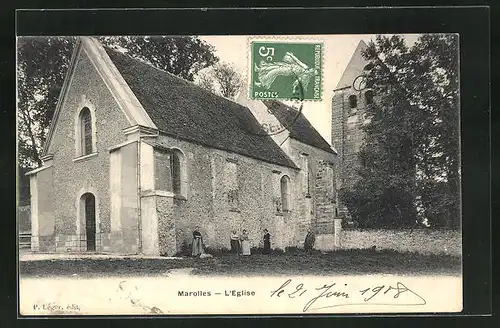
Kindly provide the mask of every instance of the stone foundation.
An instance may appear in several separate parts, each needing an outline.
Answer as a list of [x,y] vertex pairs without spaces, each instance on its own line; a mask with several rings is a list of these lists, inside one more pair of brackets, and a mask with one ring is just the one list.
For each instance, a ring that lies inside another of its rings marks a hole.
[[[78,253],[87,252],[87,244],[86,235],[74,235],[61,234],[54,236],[33,236],[31,240],[31,249],[33,252],[64,253]],[[98,253],[102,252],[106,253],[137,254],[139,246],[139,240],[138,233],[129,232],[124,234],[120,231],[116,232],[108,233],[97,233],[95,243],[96,248],[95,252]]]

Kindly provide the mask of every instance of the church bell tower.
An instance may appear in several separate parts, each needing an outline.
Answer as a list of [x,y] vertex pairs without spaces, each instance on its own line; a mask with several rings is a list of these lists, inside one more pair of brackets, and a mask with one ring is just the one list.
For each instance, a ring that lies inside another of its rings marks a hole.
[[[361,40],[353,54],[334,92],[332,100],[332,144],[338,152],[337,184],[337,188],[351,188],[358,178],[357,171],[359,167],[358,154],[363,142],[364,133],[361,127],[368,122],[365,116],[365,107],[373,102],[373,95],[372,91],[363,87],[363,75],[367,65],[368,61],[363,58],[362,53],[367,47],[366,43]],[[341,214],[347,214],[347,209],[340,203],[340,210]]]

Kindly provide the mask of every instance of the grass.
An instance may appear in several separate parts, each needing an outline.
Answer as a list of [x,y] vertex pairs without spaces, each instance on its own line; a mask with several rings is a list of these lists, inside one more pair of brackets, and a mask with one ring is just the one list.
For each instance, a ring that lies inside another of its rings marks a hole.
[[193,268],[193,274],[200,275],[316,275],[396,274],[405,275],[446,274],[457,275],[461,274],[461,257],[446,255],[425,255],[417,253],[404,253],[388,250],[366,250],[341,250],[325,253],[315,252],[308,254],[301,250],[279,254],[266,255],[256,254],[249,256],[236,256],[225,253],[206,259],[188,257],[181,259],[146,259],[142,258],[104,259],[78,259],[27,261],[20,262],[20,274],[24,277],[67,276],[75,275],[88,277],[95,276],[114,276],[161,275],[172,269]]

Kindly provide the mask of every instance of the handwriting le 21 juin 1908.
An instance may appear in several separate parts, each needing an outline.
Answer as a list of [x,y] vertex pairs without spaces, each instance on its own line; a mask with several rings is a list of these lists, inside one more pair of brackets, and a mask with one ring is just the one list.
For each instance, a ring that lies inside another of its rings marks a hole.
[[[291,299],[300,298],[308,299],[310,294],[314,294],[314,297],[308,300],[304,305],[303,312],[310,310],[315,310],[334,307],[352,305],[400,305],[425,305],[426,301],[419,295],[407,287],[402,282],[397,282],[396,286],[384,285],[374,286],[359,290],[354,294],[347,293],[347,284],[337,285],[337,283],[325,284],[323,286],[309,289],[302,283],[289,286],[293,281],[289,278],[276,290],[271,291],[271,298],[276,298],[287,297]],[[392,299],[397,299],[404,293],[412,294],[417,297],[417,301],[408,304],[390,303],[388,297],[392,296]],[[331,298],[338,300],[335,304],[320,305],[320,299],[328,299]],[[361,297],[362,301],[355,300],[357,297]]]

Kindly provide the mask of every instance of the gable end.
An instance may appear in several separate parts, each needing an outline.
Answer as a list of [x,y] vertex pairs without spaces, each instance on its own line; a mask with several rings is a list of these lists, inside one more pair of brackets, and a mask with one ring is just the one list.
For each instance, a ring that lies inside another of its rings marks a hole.
[[60,111],[68,92],[79,59],[83,50],[87,56],[118,105],[131,125],[140,125],[156,130],[157,128],[115,66],[100,43],[96,40],[90,37],[80,37],[77,41],[71,60],[69,68],[61,90],[52,121],[50,125],[46,141],[43,149],[42,156],[47,155],[59,117]]

